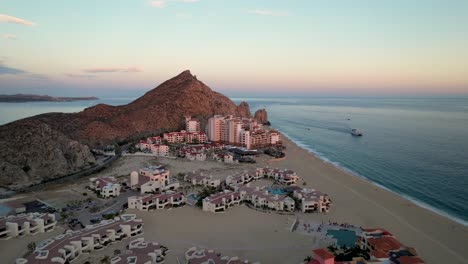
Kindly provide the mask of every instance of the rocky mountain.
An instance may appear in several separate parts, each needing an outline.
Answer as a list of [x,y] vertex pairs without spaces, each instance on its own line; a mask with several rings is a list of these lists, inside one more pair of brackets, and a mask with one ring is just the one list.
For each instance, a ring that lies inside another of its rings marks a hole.
[[0,185],[18,184],[28,180],[39,180],[48,177],[58,177],[81,169],[94,161],[88,146],[94,147],[100,145],[110,144],[129,139],[137,139],[141,136],[176,130],[183,128],[183,116],[188,114],[200,118],[202,121],[215,114],[234,114],[244,117],[251,117],[249,105],[243,102],[238,106],[227,97],[212,90],[188,71],[184,71],[177,76],[163,83],[129,104],[121,106],[115,106],[100,104],[86,109],[78,113],[48,113],[16,121],[0,127]]
[[267,124],[269,124],[268,117],[267,113],[265,109],[260,109],[255,112],[254,117],[258,123]]

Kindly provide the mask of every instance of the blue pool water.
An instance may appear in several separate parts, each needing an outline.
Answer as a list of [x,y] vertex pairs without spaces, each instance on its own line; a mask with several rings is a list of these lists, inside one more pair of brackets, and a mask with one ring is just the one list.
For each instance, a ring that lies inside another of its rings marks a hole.
[[267,190],[271,193],[277,195],[284,195],[288,193],[283,189],[281,188],[272,187],[268,187]]
[[0,204],[0,216],[4,216],[8,215],[8,213],[12,211],[12,209],[4,205]]
[[345,247],[350,248],[354,247],[357,241],[357,237],[355,232],[350,230],[341,229],[339,230],[328,230],[327,232],[327,236],[330,236],[336,239],[337,239],[337,243],[339,247],[347,246]]

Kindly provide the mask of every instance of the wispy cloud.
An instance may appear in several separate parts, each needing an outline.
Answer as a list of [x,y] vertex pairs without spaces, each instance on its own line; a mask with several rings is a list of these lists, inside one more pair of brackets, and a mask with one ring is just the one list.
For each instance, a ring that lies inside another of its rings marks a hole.
[[152,0],[148,3],[153,7],[158,8],[163,8],[167,6],[170,2],[174,2],[191,3],[197,2],[200,0]]
[[18,39],[16,35],[8,34],[4,34],[3,37],[5,39],[12,40],[16,40]]
[[68,77],[73,78],[96,78],[96,76],[94,75],[78,74],[64,74]]
[[258,10],[248,10],[247,12],[251,14],[266,16],[290,16],[290,13],[286,11],[267,10],[260,10],[256,9]]
[[120,67],[102,67],[100,68],[91,68],[85,69],[82,71],[89,73],[106,73],[123,72],[134,73],[141,72],[144,70],[138,67],[126,67],[128,68]]
[[29,72],[20,69],[9,67],[5,65],[4,65],[2,61],[0,61],[0,75],[10,74],[13,75],[24,74]]
[[18,24],[29,26],[35,26],[36,24],[36,23],[23,19],[12,16],[7,15],[3,14],[0,14],[0,22],[2,22]]

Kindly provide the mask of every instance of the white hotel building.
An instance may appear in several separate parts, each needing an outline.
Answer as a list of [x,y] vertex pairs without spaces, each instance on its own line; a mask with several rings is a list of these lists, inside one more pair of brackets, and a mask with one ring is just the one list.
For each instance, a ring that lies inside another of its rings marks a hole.
[[16,260],[14,264],[30,264],[55,263],[59,264],[70,263],[82,254],[91,252],[102,249],[112,243],[120,241],[125,238],[139,235],[143,233],[143,224],[142,220],[136,219],[134,215],[123,215],[112,220],[104,220],[98,224],[86,226],[86,228],[78,231],[73,231],[69,230],[65,233],[41,243],[32,254]]
[[128,209],[137,209],[143,211],[148,211],[152,209],[157,209],[155,210],[162,209],[172,207],[176,207],[184,205],[186,201],[186,199],[183,193],[166,193],[162,194],[156,194],[141,196],[134,196],[128,198]]
[[228,190],[225,190],[225,191],[212,195],[203,199],[203,203],[202,207],[203,211],[216,212],[221,212],[225,211],[230,207],[240,204],[242,200],[241,198],[241,194],[238,192],[232,192]]
[[89,184],[90,189],[94,191],[99,195],[105,198],[114,197],[116,197],[120,195],[121,186],[120,185],[117,180],[113,177],[103,177],[101,178],[90,178],[90,186]]
[[30,214],[23,214],[19,215],[0,218],[0,239],[9,239],[19,237],[23,237],[27,235],[35,235],[39,233],[43,233],[52,231],[56,226],[57,222],[54,214],[48,214],[32,213]]
[[165,167],[161,166],[151,166],[146,168],[142,169],[138,172],[132,172],[130,176],[130,187],[134,190],[140,190],[141,194],[148,193],[152,193],[164,191],[169,190],[174,190],[178,189],[180,185],[176,178],[170,178],[170,172]]

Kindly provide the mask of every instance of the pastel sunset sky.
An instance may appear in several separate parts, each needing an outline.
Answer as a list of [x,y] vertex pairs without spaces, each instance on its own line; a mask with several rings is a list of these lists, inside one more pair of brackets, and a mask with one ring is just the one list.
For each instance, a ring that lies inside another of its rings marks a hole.
[[140,93],[153,87],[187,69],[215,90],[232,95],[246,94],[261,95],[267,91],[269,95],[400,95],[468,94],[468,0],[344,0],[340,1],[298,0],[285,1],[267,0],[60,0],[0,0],[0,93],[34,93],[56,95],[88,95]]

